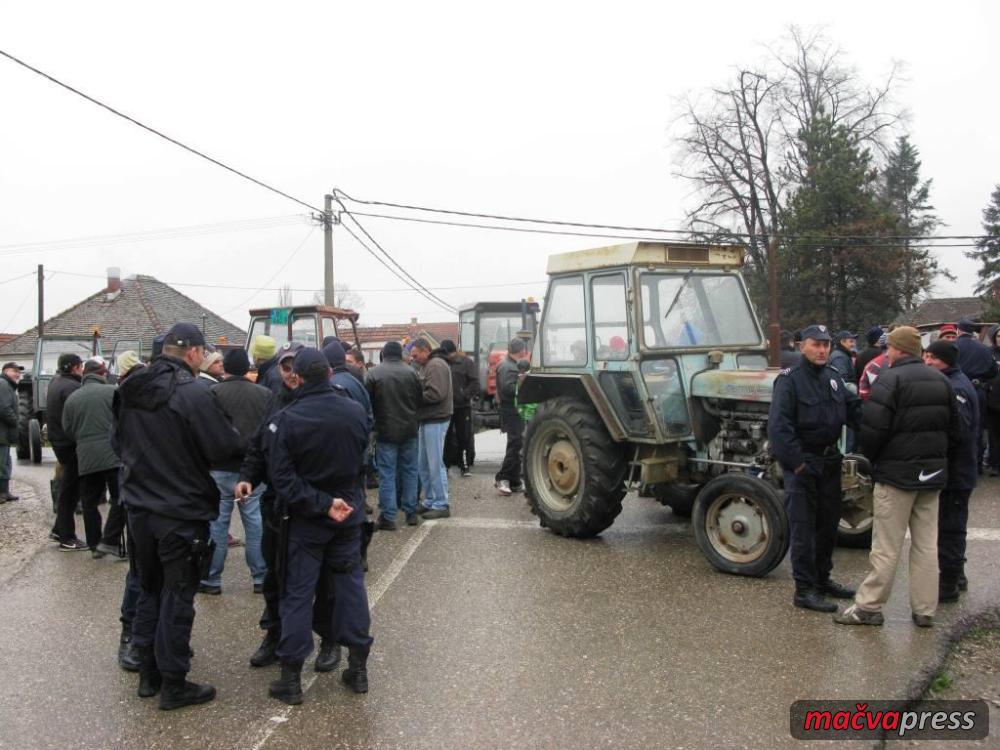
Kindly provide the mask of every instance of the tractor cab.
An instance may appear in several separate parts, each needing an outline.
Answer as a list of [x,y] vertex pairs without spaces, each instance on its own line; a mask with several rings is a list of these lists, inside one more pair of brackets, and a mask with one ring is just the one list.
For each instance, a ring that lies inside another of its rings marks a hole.
[[359,346],[356,325],[359,315],[356,311],[325,305],[300,306],[256,309],[250,311],[249,333],[246,344],[248,350],[255,337],[262,334],[272,337],[279,347],[291,340],[300,342],[306,346],[320,348],[325,337],[334,336],[355,346]]
[[539,304],[530,299],[518,302],[482,302],[462,307],[459,312],[459,347],[474,361],[479,379],[479,396],[474,417],[477,425],[495,427],[500,424],[496,401],[496,368],[507,355],[509,342],[517,335],[531,344],[535,337]]

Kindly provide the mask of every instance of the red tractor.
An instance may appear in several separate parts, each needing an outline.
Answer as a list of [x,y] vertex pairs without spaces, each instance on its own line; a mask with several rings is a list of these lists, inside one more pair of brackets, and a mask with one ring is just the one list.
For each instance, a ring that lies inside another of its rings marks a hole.
[[289,341],[294,340],[308,346],[320,348],[325,337],[334,336],[354,346],[359,346],[356,327],[359,313],[351,310],[324,305],[309,305],[278,308],[264,308],[250,310],[251,319],[248,328],[247,349],[257,335],[264,334],[273,338],[278,347]]
[[499,417],[496,401],[496,368],[507,354],[509,341],[516,336],[523,338],[531,345],[535,335],[540,305],[530,299],[517,302],[481,302],[462,307],[459,312],[459,347],[474,360],[479,376],[480,394],[474,405],[474,424],[478,427],[482,426],[492,428],[499,426]]

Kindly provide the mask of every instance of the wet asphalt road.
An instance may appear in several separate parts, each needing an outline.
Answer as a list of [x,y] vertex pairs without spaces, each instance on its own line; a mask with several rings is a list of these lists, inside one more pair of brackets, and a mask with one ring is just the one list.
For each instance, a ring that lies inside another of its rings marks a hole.
[[[435,748],[613,748],[790,747],[788,709],[794,699],[887,699],[902,695],[919,669],[933,661],[950,622],[962,613],[1000,603],[995,563],[1000,545],[1000,480],[990,480],[974,495],[969,548],[970,591],[961,604],[941,607],[936,629],[920,630],[910,623],[905,568],[901,568],[883,629],[835,626],[828,616],[793,609],[788,560],[766,579],[743,579],[716,573],[698,552],[689,524],[650,500],[631,498],[618,522],[597,541],[564,540],[540,529],[520,496],[500,498],[492,491],[492,466],[484,465],[469,479],[452,478],[453,518],[376,535],[370,554],[369,584],[375,645],[369,665],[371,692],[359,697],[343,689],[334,673],[315,676],[307,663],[305,704],[292,709],[267,697],[266,691],[278,668],[251,669],[246,660],[259,642],[260,597],[253,594],[240,548],[229,553],[221,597],[198,596],[192,678],[216,684],[220,696],[212,704],[165,713],[135,695],[137,676],[119,671],[115,659],[119,630],[117,618],[125,565],[45,546],[0,588],[0,748]],[[866,552],[837,550],[835,576],[856,584],[866,571]],[[53,463],[33,467],[17,464],[14,480],[44,488]],[[39,524],[47,523],[48,494],[39,492]]]

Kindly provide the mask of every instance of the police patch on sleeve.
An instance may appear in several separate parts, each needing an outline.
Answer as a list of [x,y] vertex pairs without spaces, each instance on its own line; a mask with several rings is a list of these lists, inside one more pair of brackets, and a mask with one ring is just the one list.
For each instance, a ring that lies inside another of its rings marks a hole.
[[778,376],[789,375],[792,369],[793,368],[786,368],[784,369],[783,369],[778,372]]
[[268,428],[272,433],[276,433],[277,429],[276,423],[273,422],[269,423]]
[[830,384],[834,392],[838,391],[838,386],[837,382],[835,378],[831,378],[830,380]]

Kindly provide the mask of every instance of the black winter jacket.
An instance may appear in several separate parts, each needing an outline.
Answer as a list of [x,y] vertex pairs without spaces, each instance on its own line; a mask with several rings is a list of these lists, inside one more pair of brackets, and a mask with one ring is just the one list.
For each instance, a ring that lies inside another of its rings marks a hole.
[[452,376],[454,409],[466,408],[470,407],[472,399],[479,395],[479,375],[474,361],[465,354],[456,354],[449,358]]
[[211,386],[224,412],[229,418],[239,434],[239,452],[214,468],[224,471],[239,472],[249,441],[260,425],[268,408],[272,395],[268,389],[243,377],[234,377]]
[[71,394],[81,387],[82,377],[70,374],[61,373],[50,381],[47,392],[46,401],[46,421],[49,441],[53,447],[70,448],[75,445],[73,439],[65,431],[63,425],[63,411],[65,403]]
[[148,367],[128,377],[114,396],[112,445],[122,461],[121,494],[124,505],[180,520],[211,521],[218,516],[220,499],[217,486],[210,473],[210,468],[232,457],[239,449],[239,436],[220,406],[210,387],[194,375],[182,360],[161,355]]
[[513,409],[516,405],[516,396],[519,372],[516,360],[508,354],[497,366],[496,375],[497,398],[499,405],[508,409]]
[[949,380],[955,392],[956,409],[958,414],[960,438],[958,442],[949,446],[949,454],[947,490],[966,491],[974,489],[978,479],[978,437],[980,433],[979,413],[976,390],[965,374],[957,366],[946,369],[942,372]]
[[[264,482],[269,482],[267,466],[266,437],[268,430],[268,425],[275,415],[294,401],[295,391],[283,386],[278,393],[272,394],[267,406],[266,411],[257,429],[253,434],[247,444],[244,458],[240,467],[239,481],[248,482],[255,487]],[[262,506],[272,502],[274,498],[273,490],[269,485],[261,497]]]
[[883,369],[872,388],[870,398],[864,403],[862,424],[857,436],[862,452],[872,463],[874,480],[904,490],[939,490],[945,486],[947,479],[949,447],[960,443],[961,437],[954,390],[945,375],[914,357],[908,356]]
[[16,384],[4,375],[0,377],[0,446],[16,445],[18,437],[19,401]]
[[388,443],[402,443],[417,436],[418,429],[417,414],[422,398],[422,388],[419,377],[412,367],[402,362],[400,357],[387,357],[369,373],[366,383],[374,414],[374,428],[378,441]]

